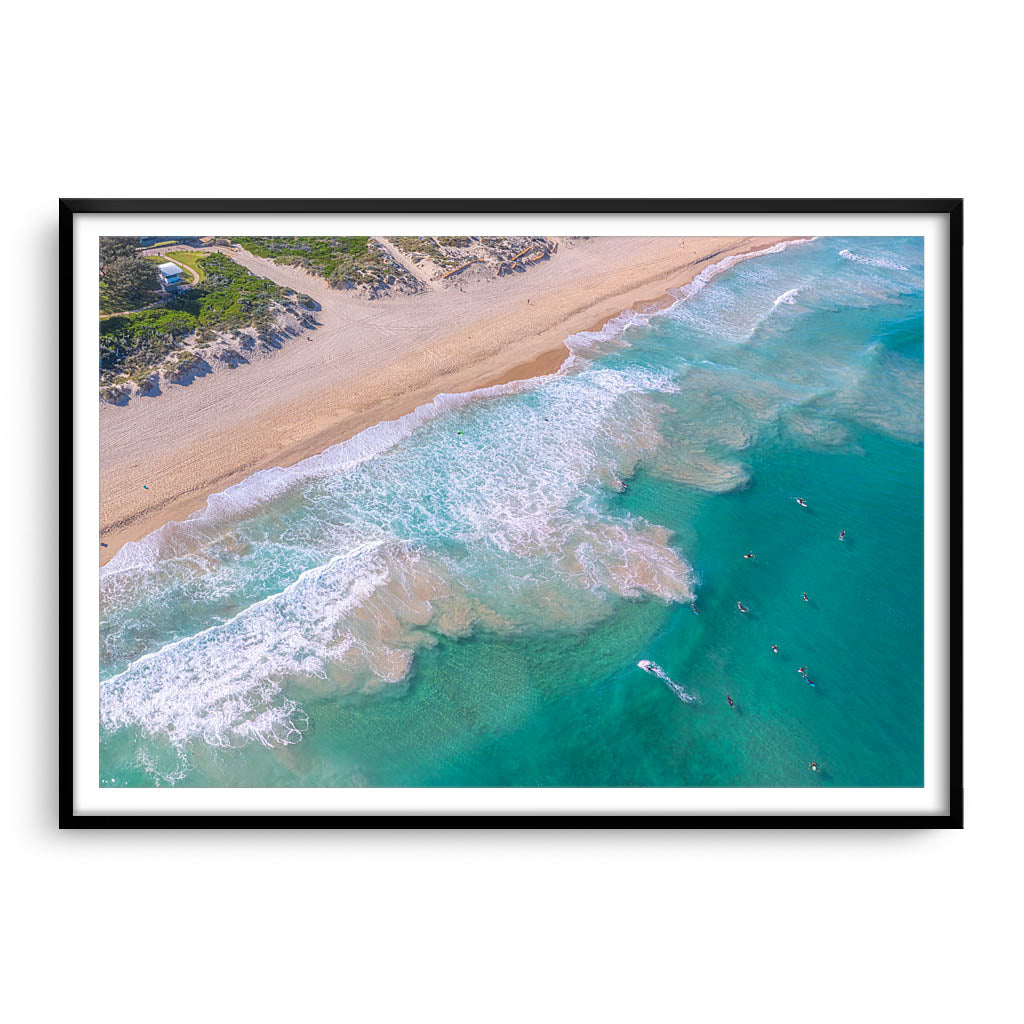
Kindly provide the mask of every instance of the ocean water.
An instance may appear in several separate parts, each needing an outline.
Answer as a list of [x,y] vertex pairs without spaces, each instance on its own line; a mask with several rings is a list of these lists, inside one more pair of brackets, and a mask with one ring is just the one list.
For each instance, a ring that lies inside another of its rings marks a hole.
[[[395,423],[385,423],[292,468],[262,472],[212,498],[206,510],[125,547],[101,572],[100,775],[106,786],[914,786],[923,783],[923,247],[919,238],[819,238],[707,271],[665,312],[624,315],[600,332],[575,336],[562,374],[436,401]],[[658,664],[660,676],[636,667],[643,658]]]

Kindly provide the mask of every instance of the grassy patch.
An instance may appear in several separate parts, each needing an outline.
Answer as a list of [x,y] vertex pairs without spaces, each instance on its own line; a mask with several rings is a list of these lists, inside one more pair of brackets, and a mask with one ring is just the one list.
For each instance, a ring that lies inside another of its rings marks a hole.
[[195,283],[202,283],[207,275],[202,263],[212,254],[194,251],[175,251],[166,253],[166,258],[172,261],[183,265],[194,271],[198,276],[198,281]]

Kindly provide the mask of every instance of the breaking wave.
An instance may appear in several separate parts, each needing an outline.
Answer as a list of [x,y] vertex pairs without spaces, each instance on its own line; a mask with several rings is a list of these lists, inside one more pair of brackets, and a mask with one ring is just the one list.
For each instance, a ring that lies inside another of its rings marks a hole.
[[203,515],[166,527],[119,561],[102,577],[104,682],[101,687],[101,722],[109,730],[133,727],[183,750],[195,739],[216,747],[296,743],[305,728],[304,694],[366,692],[407,679],[416,650],[447,636],[467,636],[477,629],[576,628],[610,613],[610,601],[648,596],[671,602],[693,599],[692,572],[662,527],[608,511],[608,499],[661,442],[654,399],[679,393],[671,372],[643,367],[615,368],[592,364],[582,373],[449,404],[445,417],[421,415],[377,440],[377,457],[367,457],[370,444],[343,445],[289,471],[261,475],[217,497]]
[[857,254],[848,249],[839,250],[839,255],[843,258],[851,261],[875,267],[901,271],[909,271],[908,267],[904,265],[883,257],[874,257]]
[[[708,267],[663,310],[623,313],[599,331],[573,335],[561,373],[460,395],[443,395],[396,421],[382,423],[295,466],[263,471],[211,498],[204,510],[124,547],[101,572],[101,724],[107,733],[129,730],[155,744],[138,755],[144,770],[171,783],[181,780],[193,742],[217,749],[257,744],[278,749],[298,742],[309,727],[310,700],[401,687],[409,680],[417,653],[447,637],[589,628],[626,600],[692,601],[695,575],[669,530],[632,512],[620,498],[639,468],[713,494],[736,490],[751,483],[746,450],[773,436],[810,447],[847,445],[857,423],[912,439],[921,433],[921,361],[884,340],[865,352],[862,341],[797,329],[814,311],[900,301],[901,292],[852,267],[822,277],[815,269],[823,260],[790,261],[777,273],[769,263],[746,263],[710,290],[709,281],[749,257],[746,253]],[[667,677],[665,685],[686,702],[698,699]]]

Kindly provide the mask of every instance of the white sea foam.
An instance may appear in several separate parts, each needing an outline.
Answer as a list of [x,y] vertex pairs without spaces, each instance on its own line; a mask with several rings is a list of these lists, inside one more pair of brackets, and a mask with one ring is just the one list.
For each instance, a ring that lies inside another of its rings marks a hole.
[[[690,601],[694,574],[665,529],[607,508],[608,487],[619,489],[640,461],[666,459],[674,476],[713,491],[744,486],[747,471],[735,458],[801,389],[776,385],[725,365],[705,369],[596,364],[591,355],[664,311],[624,314],[597,332],[574,336],[561,376],[503,385],[464,395],[443,395],[396,421],[381,424],[289,469],[266,470],[211,498],[205,510],[121,550],[100,578],[105,610],[103,652],[111,676],[101,685],[101,719],[106,730],[134,727],[183,751],[196,739],[215,746],[296,743],[306,726],[302,692],[332,693],[394,685],[407,677],[415,652],[441,634],[464,637],[476,629],[575,628],[608,613],[612,597]],[[694,422],[674,434],[670,453],[658,426],[668,406],[684,401]],[[742,254],[706,268],[678,300],[694,296],[719,272],[756,254]],[[206,628],[180,624],[181,608]],[[521,394],[508,414],[499,400]]]
[[796,305],[796,297],[799,293],[800,289],[797,287],[788,290],[780,295],[774,300],[772,308],[776,308],[781,304]]
[[867,256],[855,253],[848,249],[839,250],[839,255],[843,258],[855,262],[880,268],[902,271],[907,271],[909,268],[892,260],[887,259],[883,257],[875,257]]
[[565,342],[572,355],[583,354],[591,355],[603,345],[618,345],[624,343],[623,335],[630,328],[646,326],[659,311],[644,312],[633,310],[626,310],[606,322],[599,330],[580,332],[569,336]]
[[162,759],[165,763],[160,763],[150,750],[140,746],[136,751],[135,766],[151,777],[154,785],[158,787],[165,783],[173,785],[183,780],[189,772],[191,766],[187,753],[183,750],[176,750],[168,757]]
[[[336,692],[394,684],[407,677],[416,649],[434,642],[435,634],[465,635],[480,627],[502,630],[575,626],[608,612],[608,598],[651,595],[670,602],[692,599],[692,570],[673,549],[669,532],[635,518],[606,516],[600,480],[628,476],[639,457],[660,445],[651,398],[679,391],[671,371],[595,366],[542,395],[543,405],[517,404],[514,416],[456,407],[457,420],[425,427],[381,458],[336,461],[314,473],[308,465],[285,516],[272,503],[240,519],[238,507],[221,501],[208,514],[181,527],[201,531],[208,560],[189,555],[140,565],[105,578],[105,657],[129,665],[101,684],[101,720],[106,730],[134,727],[183,751],[195,739],[214,746],[287,745],[300,739],[305,721],[298,690]],[[207,605],[222,621],[139,654],[164,629],[180,631],[180,607],[197,616]],[[299,567],[318,555],[325,559],[270,595],[253,600],[260,587],[288,577],[289,557]],[[163,547],[183,540],[167,530]]]
[[[183,638],[135,661],[127,670],[103,682],[100,689],[100,721],[108,731],[133,725],[149,735],[161,735],[180,750],[197,737],[212,746],[240,746],[255,740],[270,748],[298,742],[305,727],[306,716],[295,700],[281,694],[280,680],[296,676],[326,678],[329,667],[345,664],[353,677],[360,668],[379,677],[401,679],[408,664],[394,648],[370,651],[361,645],[357,630],[345,628],[346,619],[388,581],[390,565],[383,543],[375,543],[334,558],[326,565],[304,573],[285,590],[247,608],[232,620]],[[392,557],[415,557],[415,553],[397,551]]]
[[704,269],[690,282],[677,291],[680,300],[689,298],[701,291],[709,282],[726,270],[740,262],[759,256],[781,252],[792,246],[814,240],[812,239],[797,239],[789,241],[780,242],[766,248],[744,253],[730,255]]
[[610,320],[598,331],[583,332],[570,336],[566,342],[573,353],[585,353],[607,343],[624,343],[623,335],[630,328],[647,326],[654,318],[672,313],[682,303],[698,294],[717,276],[739,263],[760,256],[781,252],[790,247],[815,240],[808,238],[780,242],[764,248],[743,253],[732,254],[707,266],[685,285],[669,291],[674,301],[664,306],[643,311],[627,310]]
[[193,527],[206,521],[240,517],[263,506],[286,491],[308,481],[346,472],[361,463],[374,459],[412,435],[419,427],[481,399],[520,393],[535,386],[546,378],[540,377],[508,383],[461,394],[443,394],[396,420],[380,422],[319,454],[303,460],[291,467],[276,467],[260,471],[221,492],[211,495],[205,507],[190,515],[184,522],[171,522],[138,541],[126,543],[100,571],[101,581],[124,570],[149,566],[168,553],[167,548],[183,525]]
[[[184,523],[175,521],[164,525],[138,541],[127,542],[100,571],[101,582],[125,570],[145,568],[174,551],[176,536],[186,524],[190,528],[203,521],[242,516],[263,506],[269,501],[305,481],[343,472],[362,462],[376,458],[413,434],[419,427],[482,399],[521,393],[550,378],[538,377],[458,394],[442,394],[398,419],[375,424],[350,438],[290,467],[275,467],[257,472],[223,491],[210,496],[205,507],[191,514]],[[674,292],[676,300],[670,306],[645,312],[628,310],[611,319],[599,331],[576,333],[565,340],[570,353],[557,373],[562,374],[578,366],[578,355],[607,342],[619,343],[627,328],[647,325],[653,317],[669,312],[681,302],[697,294],[715,277],[740,262],[758,256],[776,253],[814,239],[797,239],[750,252],[730,255],[703,269],[691,282]]]
[[660,678],[666,685],[679,699],[685,703],[692,703],[697,702],[701,699],[696,695],[689,692],[684,687],[677,683],[656,663],[650,662],[648,671]]
[[[299,741],[309,722],[294,689],[333,693],[397,683],[407,676],[416,648],[434,643],[433,633],[465,636],[481,625],[499,631],[582,623],[580,618],[605,614],[604,593],[636,598],[645,594],[680,601],[692,599],[692,572],[669,546],[670,534],[662,528],[630,523],[575,522],[562,515],[563,543],[555,545],[553,537],[520,531],[516,563],[502,573],[500,593],[487,595],[488,582],[496,573],[481,550],[467,573],[454,561],[429,557],[407,542],[374,542],[306,572],[281,592],[249,606],[232,619],[176,641],[135,660],[126,670],[101,683],[100,695],[101,724],[108,731],[134,726],[147,736],[161,738],[183,753],[195,739],[219,747],[238,747],[254,741],[273,748]],[[293,686],[290,696],[281,689],[285,680]]]

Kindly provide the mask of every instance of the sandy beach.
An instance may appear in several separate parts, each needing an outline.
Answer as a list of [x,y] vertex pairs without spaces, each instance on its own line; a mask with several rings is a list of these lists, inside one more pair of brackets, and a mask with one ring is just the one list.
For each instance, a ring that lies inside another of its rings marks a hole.
[[597,329],[627,308],[649,308],[711,264],[731,255],[759,251],[785,239],[777,237],[599,237],[560,245],[554,256],[526,272],[451,288],[429,287],[425,293],[372,300],[329,288],[320,278],[234,249],[229,255],[253,272],[311,296],[320,303],[319,326],[304,337],[291,339],[273,356],[233,370],[219,370],[184,386],[165,384],[161,395],[135,398],[124,407],[100,403],[100,563],[105,563],[128,541],[141,538],[170,520],[180,520],[204,506],[209,496],[263,468],[292,465],[379,422],[401,416],[442,393],[456,393],[556,372],[568,354],[565,339],[576,332]]

